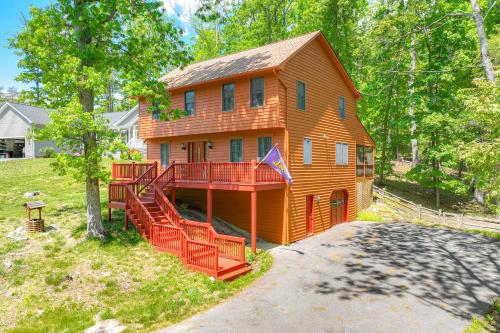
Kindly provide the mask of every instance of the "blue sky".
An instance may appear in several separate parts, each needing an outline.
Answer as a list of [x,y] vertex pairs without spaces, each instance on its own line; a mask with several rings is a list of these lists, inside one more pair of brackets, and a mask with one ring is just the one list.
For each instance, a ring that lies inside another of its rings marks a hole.
[[[52,0],[15,0],[3,3],[0,10],[0,87],[7,88],[13,86],[20,90],[29,86],[14,79],[21,72],[17,67],[18,57],[14,54],[14,50],[8,48],[8,38],[13,37],[22,26],[22,15],[29,16],[29,6],[44,7]],[[189,22],[193,12],[197,4],[197,0],[163,0],[166,11],[177,23],[177,24],[187,30],[185,38],[188,42],[193,35],[189,28]]]
[[18,57],[14,55],[14,50],[8,48],[8,38],[13,37],[22,26],[22,15],[28,17],[30,4],[31,5],[42,7],[49,3],[49,0],[18,0],[14,1],[9,1],[8,4],[3,3],[0,12],[0,85],[6,89],[11,86],[15,86],[19,89],[27,87],[26,85],[20,82],[15,81],[15,78],[19,71],[17,67]]

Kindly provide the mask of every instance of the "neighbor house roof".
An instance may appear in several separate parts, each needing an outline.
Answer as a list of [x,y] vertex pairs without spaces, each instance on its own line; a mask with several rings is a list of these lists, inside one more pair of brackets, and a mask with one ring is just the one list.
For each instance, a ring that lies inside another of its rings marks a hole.
[[9,106],[22,116],[26,120],[30,123],[38,125],[44,125],[50,122],[49,112],[52,111],[51,109],[33,106],[28,105],[19,103],[7,102],[0,106],[0,114],[4,110]]
[[183,69],[176,68],[159,79],[167,85],[168,89],[176,89],[243,75],[252,72],[256,72],[274,69],[278,69],[283,66],[286,61],[314,39],[320,38],[320,41],[347,82],[355,96],[359,97],[359,93],[331,47],[321,31],[317,31],[311,33],[266,45],[256,48],[196,63],[189,65]]
[[103,113],[103,116],[107,119],[109,120],[109,125],[110,127],[114,127],[115,123],[119,120],[126,114],[130,111],[122,111],[120,112],[111,112]]

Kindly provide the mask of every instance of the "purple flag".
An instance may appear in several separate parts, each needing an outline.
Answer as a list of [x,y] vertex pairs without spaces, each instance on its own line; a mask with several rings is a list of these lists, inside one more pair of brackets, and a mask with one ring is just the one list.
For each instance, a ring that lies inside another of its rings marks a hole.
[[261,163],[265,163],[269,165],[277,172],[282,175],[282,176],[290,185],[292,182],[292,178],[287,168],[280,152],[276,144],[267,154],[262,160]]

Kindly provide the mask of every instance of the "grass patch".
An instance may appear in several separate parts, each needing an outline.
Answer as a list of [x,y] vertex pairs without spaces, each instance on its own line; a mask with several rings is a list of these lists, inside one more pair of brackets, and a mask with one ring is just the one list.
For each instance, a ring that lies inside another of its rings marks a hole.
[[493,302],[487,314],[482,317],[477,317],[473,318],[469,324],[462,333],[492,333],[500,331],[500,297],[497,297]]
[[[84,185],[75,183],[71,178],[55,174],[50,167],[51,159],[0,162],[0,228],[0,233],[4,234],[24,224],[25,212],[22,204],[29,199],[22,198],[25,192],[38,190],[46,194],[33,200],[43,200],[47,205],[43,215],[47,225],[56,224],[57,229],[41,234],[31,235],[27,241],[14,242],[4,237],[0,238],[0,255],[14,264],[8,268],[0,263],[0,283],[3,287],[0,297],[0,332],[80,332],[93,325],[97,314],[102,319],[117,319],[132,332],[146,332],[178,322],[218,303],[247,286],[270,268],[272,259],[269,253],[261,252],[250,258],[253,270],[248,274],[230,282],[211,281],[206,275],[190,271],[173,255],[156,251],[133,229],[127,232],[123,230],[123,213],[114,211],[112,224],[105,221],[106,238],[103,242],[85,238],[86,220],[85,192]],[[101,187],[101,204],[105,213],[107,189],[104,183]]]
[[474,229],[468,229],[454,228],[454,227],[441,224],[437,224],[429,222],[425,220],[417,219],[412,220],[412,222],[413,223],[419,224],[428,227],[457,230],[455,231],[464,232],[478,234],[497,240],[500,240],[500,233],[498,232],[488,230]]
[[384,218],[374,212],[367,210],[363,210],[358,213],[357,220],[363,221],[367,221],[380,222],[384,221]]

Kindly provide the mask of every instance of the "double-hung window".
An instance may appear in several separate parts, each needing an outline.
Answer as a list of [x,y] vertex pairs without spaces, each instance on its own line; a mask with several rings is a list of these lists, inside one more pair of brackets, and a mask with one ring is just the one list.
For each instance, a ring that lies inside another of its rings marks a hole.
[[272,138],[270,137],[259,137],[258,140],[258,160],[261,161],[271,149],[272,147]]
[[228,84],[223,84],[222,87],[222,112],[230,112],[234,110],[234,83],[230,83]]
[[231,139],[230,142],[230,162],[241,162],[243,161],[242,148],[242,139]]
[[305,83],[301,81],[297,81],[297,109],[305,111],[306,107],[306,90]]
[[162,143],[160,146],[160,164],[163,169],[169,165],[169,156],[170,148],[168,143]]
[[348,165],[348,144],[342,143],[336,143],[336,165]]
[[262,77],[257,77],[259,78],[254,78],[250,80],[250,106],[253,107],[260,107],[264,105],[264,78]]
[[308,138],[304,138],[303,145],[303,163],[308,165],[312,164],[312,139]]
[[195,91],[193,90],[189,91],[186,91],[184,94],[184,109],[187,115],[193,115],[195,111]]
[[367,177],[371,177],[373,176],[374,168],[374,164],[373,147],[365,147],[364,152],[365,150],[365,176]]
[[161,112],[157,104],[155,103],[153,103],[152,106],[152,119],[155,120],[159,120],[160,118],[160,114]]
[[357,145],[356,148],[356,176],[361,177],[365,176],[365,147],[363,146]]

